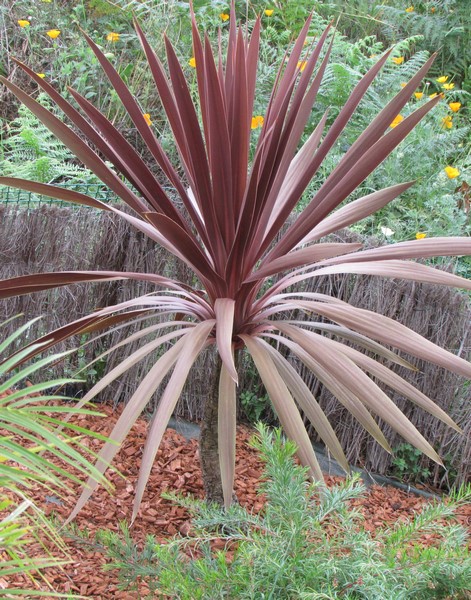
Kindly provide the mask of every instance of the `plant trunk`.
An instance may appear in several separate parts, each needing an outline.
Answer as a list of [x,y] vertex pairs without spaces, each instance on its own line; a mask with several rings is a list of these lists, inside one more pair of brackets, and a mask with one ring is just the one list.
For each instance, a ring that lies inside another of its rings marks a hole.
[[213,377],[207,397],[205,398],[203,410],[203,420],[201,426],[199,446],[199,450],[203,482],[207,502],[214,502],[222,506],[224,502],[220,469],[218,447],[218,411],[219,389],[219,381],[222,362],[218,353],[216,353],[216,363],[213,372]]

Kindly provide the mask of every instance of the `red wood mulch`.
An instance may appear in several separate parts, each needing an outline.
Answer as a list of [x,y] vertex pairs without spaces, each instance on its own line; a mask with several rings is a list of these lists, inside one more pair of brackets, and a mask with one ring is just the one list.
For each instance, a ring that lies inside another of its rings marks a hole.
[[[190,529],[187,511],[160,497],[161,491],[168,490],[202,497],[203,493],[196,440],[187,441],[173,430],[168,430],[163,438],[138,517],[132,529],[132,534],[138,545],[149,533],[162,540],[179,532],[185,534]],[[114,463],[126,479],[110,474],[116,489],[112,497],[103,489],[98,490],[77,518],[75,524],[79,529],[88,531],[92,540],[97,529],[117,530],[120,521],[131,519],[133,491],[137,478],[148,423],[142,418],[131,431]],[[135,600],[135,594],[119,591],[117,587],[118,578],[115,570],[103,572],[101,566],[106,562],[101,552],[80,542],[79,537],[65,537],[72,562],[61,569],[55,568],[46,570],[46,579],[57,592],[78,594],[99,600]],[[373,486],[365,498],[355,502],[365,515],[365,527],[371,531],[400,519],[409,518],[424,506],[425,500],[392,487]],[[253,431],[241,426],[238,431],[235,491],[241,504],[257,512],[264,506],[256,492],[262,466],[256,452],[247,445]],[[69,513],[74,503],[74,496],[65,499],[63,506],[56,504],[46,491],[38,487],[31,492],[34,500],[48,514],[53,513],[61,518]],[[106,418],[79,416],[75,419],[80,425],[108,435],[118,415],[106,406],[100,406],[100,411],[106,413]],[[32,590],[32,582],[19,574],[0,582],[0,587],[26,587]],[[458,516],[459,520],[471,528],[471,506],[463,508]],[[44,550],[38,544],[31,546],[30,553],[44,556]],[[35,583],[37,589],[47,590],[46,584],[37,577]],[[97,450],[102,442],[92,439],[92,447]],[[325,477],[329,485],[341,478]]]

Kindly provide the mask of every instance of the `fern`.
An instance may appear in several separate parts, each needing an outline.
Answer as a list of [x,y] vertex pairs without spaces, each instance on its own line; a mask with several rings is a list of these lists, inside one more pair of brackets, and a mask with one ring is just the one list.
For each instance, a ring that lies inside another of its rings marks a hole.
[[435,11],[431,12],[429,2],[413,2],[414,12],[406,14],[404,7],[382,6],[378,7],[381,11],[381,18],[384,24],[382,32],[388,41],[393,43],[405,36],[420,36],[424,39],[419,46],[429,51],[438,51],[439,55],[432,72],[436,74],[445,72],[460,81],[466,79],[468,66],[471,61],[471,35],[469,25],[469,2],[465,0],[436,0],[433,4]]
[[[8,136],[3,145],[2,157],[0,161],[0,171],[3,175],[35,180],[44,183],[98,183],[97,178],[87,169],[76,163],[72,154],[26,107],[20,104],[18,117],[11,122]],[[40,94],[37,100],[50,109],[45,94]]]

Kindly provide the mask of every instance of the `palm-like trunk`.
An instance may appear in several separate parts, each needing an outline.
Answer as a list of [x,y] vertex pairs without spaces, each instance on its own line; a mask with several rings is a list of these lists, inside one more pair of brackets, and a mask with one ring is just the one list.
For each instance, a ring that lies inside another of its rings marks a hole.
[[216,363],[213,372],[213,377],[209,392],[204,402],[203,415],[203,420],[201,426],[199,449],[203,481],[207,501],[223,505],[224,503],[219,461],[218,446],[218,411],[219,389],[219,380],[222,363],[220,356],[216,352]]

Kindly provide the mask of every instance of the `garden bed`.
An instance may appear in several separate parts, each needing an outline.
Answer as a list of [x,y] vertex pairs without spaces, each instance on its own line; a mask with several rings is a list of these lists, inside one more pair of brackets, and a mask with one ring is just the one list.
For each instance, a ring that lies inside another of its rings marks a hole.
[[[136,482],[146,435],[147,422],[142,418],[129,434],[114,464],[125,477],[121,478],[113,472],[110,476],[115,486],[115,493],[111,496],[103,489],[99,489],[78,516],[72,529],[66,531],[65,540],[72,562],[62,568],[48,569],[45,574],[48,583],[60,592],[86,596],[99,600],[136,598],[135,593],[119,591],[117,570],[102,571],[106,559],[99,545],[94,542],[95,532],[100,529],[118,530],[120,521],[130,521],[134,486]],[[152,534],[159,540],[163,541],[178,533],[185,535],[192,529],[189,516],[184,509],[161,497],[161,491],[170,491],[204,497],[198,457],[198,445],[196,440],[187,440],[170,428],[164,436],[132,533],[137,545],[141,544],[146,535]],[[396,521],[410,518],[425,505],[426,500],[391,487],[372,486],[365,497],[355,502],[365,516],[365,528],[371,531]],[[235,490],[240,504],[258,513],[263,507],[263,499],[257,495],[257,487],[262,470],[262,465],[256,451],[247,444],[253,433],[248,427],[240,426],[238,432],[236,476]],[[39,488],[32,488],[32,497],[46,513],[62,519],[70,512],[75,500],[73,495],[60,499]],[[80,425],[108,434],[119,415],[107,406],[99,406],[106,415],[103,419],[81,415],[76,417]],[[18,575],[8,581],[0,581],[1,587],[26,587],[47,590],[47,584],[37,576],[34,584],[23,575]],[[456,517],[471,530],[471,506],[464,506]],[[41,556],[45,553],[38,542],[31,547],[31,551]],[[325,476],[328,484],[338,482],[340,478]],[[424,536],[421,541],[426,544],[434,541],[433,536]],[[91,440],[93,446],[101,444],[98,440]],[[145,595],[146,588],[144,583],[142,591]]]

